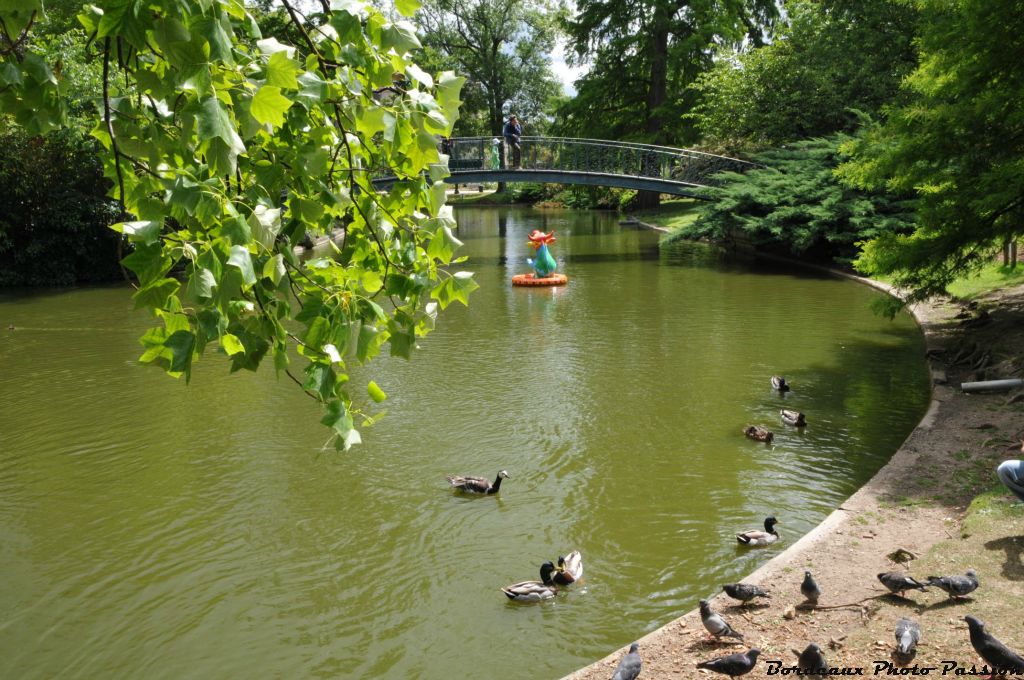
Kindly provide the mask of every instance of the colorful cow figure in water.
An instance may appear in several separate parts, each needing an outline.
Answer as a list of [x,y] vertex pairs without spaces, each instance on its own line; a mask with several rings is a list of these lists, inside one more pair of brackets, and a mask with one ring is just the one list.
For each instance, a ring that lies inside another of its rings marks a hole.
[[528,237],[528,244],[537,250],[536,257],[527,261],[534,267],[536,277],[541,278],[548,277],[556,271],[557,263],[549,250],[548,245],[556,241],[553,231],[546,234],[538,230],[533,230]]

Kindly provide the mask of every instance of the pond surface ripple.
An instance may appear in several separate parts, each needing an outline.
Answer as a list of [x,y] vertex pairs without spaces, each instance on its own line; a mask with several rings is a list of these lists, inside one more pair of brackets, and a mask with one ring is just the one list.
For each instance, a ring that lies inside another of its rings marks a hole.
[[[905,314],[892,322],[873,316],[867,304],[878,293],[860,285],[780,268],[734,265],[695,245],[658,254],[656,234],[619,227],[615,215],[514,209],[459,209],[460,237],[481,285],[468,309],[449,308],[412,362],[387,359],[355,372],[355,391],[373,377],[389,395],[387,417],[364,433],[365,445],[343,455],[321,450],[327,434],[311,401],[271,371],[230,376],[218,357],[205,356],[188,386],[133,363],[146,322],[122,287],[3,296],[0,343],[0,677],[336,677],[439,678],[465,674],[514,679],[561,676],[695,607],[696,601],[748,572],[811,528],[884,464],[924,412],[929,393],[920,332]],[[540,563],[576,548],[584,553],[585,582],[552,601],[527,607],[506,602],[499,587],[536,576]],[[530,229],[558,232],[553,252],[571,283],[560,289],[512,289],[509,277],[525,270]],[[498,497],[467,498],[448,491],[445,473],[492,475],[504,467],[511,475]],[[780,548],[742,552],[732,534],[758,527],[769,513],[782,520]],[[773,447],[747,441],[740,430],[755,422],[777,432]],[[778,422],[781,406],[807,412],[808,428],[799,431]],[[769,390],[768,376],[781,372],[794,386],[784,397]]]

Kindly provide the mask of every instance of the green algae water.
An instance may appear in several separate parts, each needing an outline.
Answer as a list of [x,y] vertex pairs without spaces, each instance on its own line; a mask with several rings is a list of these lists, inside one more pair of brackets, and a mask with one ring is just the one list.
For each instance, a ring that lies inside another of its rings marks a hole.
[[[3,296],[0,300],[0,599],[0,678],[441,678],[467,676],[519,679],[561,677],[695,607],[698,600],[755,568],[808,531],[883,465],[918,421],[930,398],[921,333],[907,315],[888,322],[867,309],[877,292],[857,284],[787,268],[734,264],[697,245],[659,252],[655,233],[620,227],[612,214],[493,209],[458,209],[459,236],[481,287],[469,308],[450,307],[412,361],[386,359],[359,373],[355,385],[373,377],[389,395],[386,417],[364,433],[365,444],[344,455],[322,450],[327,434],[314,403],[271,370],[228,375],[224,361],[205,356],[188,387],[134,361],[148,318],[131,311],[130,291],[119,287]],[[585,581],[552,601],[532,605],[509,603],[498,588],[537,576],[540,563],[577,548],[584,554]],[[512,274],[528,271],[527,233],[533,228],[557,232],[552,251],[570,282],[563,288],[521,289],[508,285]],[[502,468],[511,474],[497,497],[463,497],[447,489],[446,473],[493,476]],[[782,521],[777,548],[738,550],[733,533],[759,526],[769,513]],[[772,447],[746,440],[742,428],[761,423],[777,433]],[[800,431],[779,422],[780,407],[805,411],[809,425]],[[771,374],[784,374],[794,390],[782,397],[768,386]]]

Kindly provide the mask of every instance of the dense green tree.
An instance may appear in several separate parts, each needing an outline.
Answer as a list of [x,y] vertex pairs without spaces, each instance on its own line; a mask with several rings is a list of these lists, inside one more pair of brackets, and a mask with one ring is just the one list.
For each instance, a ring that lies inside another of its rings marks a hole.
[[916,10],[904,0],[798,0],[786,3],[786,22],[772,42],[761,47],[724,51],[714,68],[700,76],[694,86],[700,98],[692,117],[706,144],[730,152],[775,145],[799,139],[855,130],[859,120],[854,110],[875,113],[898,96],[900,82],[917,66],[913,40],[916,23]]
[[439,66],[452,69],[467,76],[464,94],[467,117],[465,123],[456,125],[459,135],[500,135],[506,114],[515,112],[524,123],[524,134],[538,134],[537,125],[544,120],[548,102],[562,91],[552,72],[550,54],[556,35],[557,10],[546,0],[426,0],[417,16],[424,27],[424,43],[436,53]]
[[[431,330],[438,310],[455,301],[465,302],[475,285],[469,272],[449,272],[457,246],[437,148],[438,136],[450,134],[458,108],[461,79],[448,72],[436,78],[416,65],[409,55],[421,46],[412,23],[389,19],[361,0],[320,3],[321,14],[310,22],[290,0],[281,1],[300,46],[261,35],[257,21],[239,0],[101,0],[78,16],[90,38],[88,56],[101,64],[101,95],[92,135],[102,144],[104,173],[110,179],[120,221],[114,226],[133,246],[123,264],[137,276],[136,306],[153,311],[157,325],[144,334],[141,360],[188,379],[194,362],[210,347],[226,356],[232,370],[256,370],[265,357],[326,408],[322,422],[331,428],[338,447],[359,442],[358,411],[348,384],[348,363],[370,360],[387,345],[392,355],[410,356],[419,337]],[[0,108],[34,135],[66,120],[64,73],[33,47],[32,34],[43,0],[0,0]],[[328,234],[342,226],[340,242],[328,255],[300,261],[293,247],[307,234]],[[377,170],[398,177],[391,191],[379,192],[371,182]],[[399,0],[396,8],[407,16],[418,8],[417,0]],[[364,389],[375,402],[385,395],[372,381]],[[291,367],[297,353],[303,365],[300,375]]]
[[111,183],[104,176],[95,148],[96,143],[76,130],[57,131],[43,137],[29,135],[19,128],[11,127],[0,135],[0,286],[57,286],[122,278],[118,262],[118,235],[107,228],[118,216],[118,204],[105,196]]
[[868,242],[856,265],[869,274],[893,276],[897,284],[908,290],[908,300],[918,300],[943,291],[950,281],[986,263],[1001,244],[1024,233],[1024,85],[1024,15],[1020,3],[994,3],[983,0],[917,0],[922,19],[919,42],[921,64],[905,82],[910,102],[887,111],[884,122],[871,128],[861,141],[847,145],[855,159],[839,168],[844,178],[858,185],[915,194],[918,204],[918,227],[912,234],[886,233]]
[[772,0],[578,0],[576,15],[565,22],[575,60],[592,62],[590,70],[576,84],[578,95],[561,109],[561,130],[576,135],[671,145],[689,144],[698,140],[692,128],[680,123],[682,115],[695,104],[690,84],[711,65],[715,47],[722,43],[738,43],[746,39],[760,45],[765,31],[770,31],[778,15],[778,5]]
[[[699,74],[710,68],[716,45],[749,40],[758,45],[778,17],[778,5],[772,0],[578,0],[576,15],[565,23],[576,61],[591,61],[591,70],[576,82],[577,96],[560,109],[558,129],[562,134],[605,139],[628,140],[668,146],[686,146],[698,141],[693,127],[682,122],[682,115],[693,107],[695,100],[691,85]],[[637,203],[641,207],[657,205],[658,194],[643,191]]]
[[830,137],[807,140],[759,154],[756,159],[761,166],[743,173],[726,173],[718,177],[719,184],[705,191],[710,201],[702,204],[698,220],[677,234],[690,238],[709,238],[719,242],[742,241],[761,249],[787,255],[849,263],[857,254],[857,243],[882,234],[906,231],[912,227],[913,209],[905,202],[895,201],[887,193],[861,191],[842,185],[833,174],[841,159],[839,147],[849,136],[835,135]]

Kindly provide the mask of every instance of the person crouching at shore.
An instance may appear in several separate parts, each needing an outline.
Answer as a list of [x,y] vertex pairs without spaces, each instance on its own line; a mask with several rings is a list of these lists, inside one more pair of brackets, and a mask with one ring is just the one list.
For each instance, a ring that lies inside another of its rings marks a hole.
[[1021,500],[1024,501],[1024,460],[1011,459],[1000,464],[996,471],[999,478],[1004,485]]

